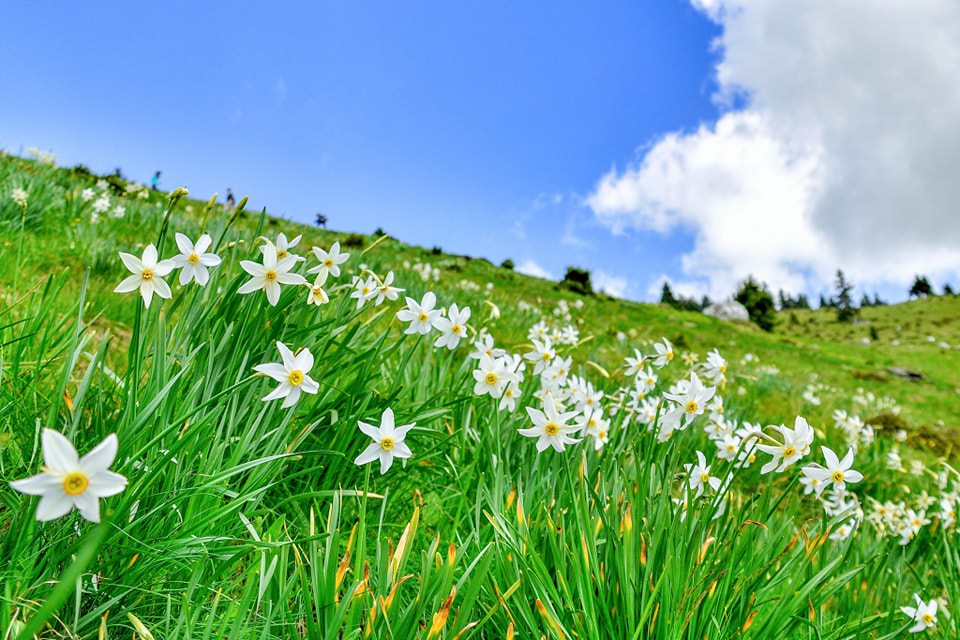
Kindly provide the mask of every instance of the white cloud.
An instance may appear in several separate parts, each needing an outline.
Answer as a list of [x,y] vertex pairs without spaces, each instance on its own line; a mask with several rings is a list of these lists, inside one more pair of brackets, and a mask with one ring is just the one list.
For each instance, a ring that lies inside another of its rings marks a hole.
[[550,280],[553,279],[552,275],[538,263],[531,259],[519,263],[515,267],[515,271],[527,275]]
[[599,270],[597,270],[592,273],[591,277],[594,289],[599,292],[603,292],[613,297],[624,298],[630,285],[625,277],[618,276]]
[[693,233],[694,249],[682,258],[682,270],[691,279],[707,279],[712,297],[725,297],[740,279],[752,273],[779,289],[815,288],[829,281],[838,266],[862,284],[905,283],[916,273],[953,277],[960,266],[960,217],[954,212],[960,200],[960,182],[954,175],[960,163],[960,5],[955,0],[872,1],[691,0],[721,26],[718,102],[746,106],[724,113],[717,122],[690,132],[671,133],[656,141],[633,166],[606,174],[586,201],[600,221],[618,233],[630,228],[664,232],[679,227]]

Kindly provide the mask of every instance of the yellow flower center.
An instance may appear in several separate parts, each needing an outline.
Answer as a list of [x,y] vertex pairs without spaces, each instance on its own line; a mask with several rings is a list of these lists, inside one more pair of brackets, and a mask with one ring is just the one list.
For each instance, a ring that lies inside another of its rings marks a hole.
[[66,494],[75,496],[83,493],[89,485],[89,479],[85,474],[79,471],[75,471],[66,475],[63,482],[63,487]]
[[462,330],[462,326],[458,324],[454,324],[451,328],[451,332],[454,334],[460,334]]
[[285,258],[288,254],[289,253],[285,250],[278,250],[277,255],[277,259],[281,259]]
[[427,321],[429,316],[426,312],[422,311],[421,311],[418,316],[418,320],[421,322],[425,322]]
[[721,373],[725,373],[727,370],[727,366],[728,365],[724,364],[720,366],[719,369]]
[[795,456],[797,452],[796,448],[793,446],[789,446],[784,449],[783,454],[783,458],[791,458]]
[[278,276],[277,272],[274,270],[268,270],[264,275],[264,279],[268,282],[273,282],[277,280]]
[[604,430],[602,430],[598,432],[598,438],[602,440],[605,440],[607,436],[607,432]]
[[193,265],[195,265],[199,263],[199,258],[198,254],[194,252],[195,253],[191,253],[188,257],[188,262]]
[[934,622],[934,617],[929,613],[924,613],[921,617],[922,620],[925,624],[930,625]]
[[389,437],[383,437],[380,442],[380,446],[383,450],[388,451],[395,447],[395,442],[393,438]]
[[685,408],[686,412],[690,413],[694,413],[698,410],[699,406],[697,402],[692,400],[686,404]]
[[495,373],[491,372],[486,374],[485,379],[486,384],[491,385],[491,386],[496,384],[498,380],[498,376]]
[[290,384],[296,387],[302,384],[304,380],[304,373],[300,370],[294,370],[289,373],[288,378]]
[[544,352],[541,357],[545,361],[549,361],[551,358],[551,354],[548,352]]
[[666,357],[668,361],[672,361],[673,357],[674,359],[674,354],[671,350],[666,353]]
[[368,286],[364,286],[361,290],[362,295],[365,296],[369,295],[370,292],[370,288]]
[[701,475],[700,479],[702,484],[706,484],[709,480],[710,477],[708,472],[703,472]]
[[331,258],[327,258],[323,263],[326,268],[331,268],[334,266],[334,262]]
[[842,483],[844,480],[844,472],[841,470],[837,470],[832,473],[831,477],[834,483]]
[[323,291],[321,287],[313,287],[312,291],[315,296],[320,296],[321,292]]
[[141,278],[144,280],[152,280],[153,276],[154,275],[152,270],[150,269],[145,269],[142,271]]
[[545,425],[544,430],[545,434],[552,437],[558,435],[560,428],[555,422],[549,422]]

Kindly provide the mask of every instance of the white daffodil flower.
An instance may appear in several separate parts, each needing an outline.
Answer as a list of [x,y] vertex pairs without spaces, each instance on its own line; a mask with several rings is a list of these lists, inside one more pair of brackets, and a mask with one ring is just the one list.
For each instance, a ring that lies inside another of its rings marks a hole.
[[915,623],[908,631],[912,633],[919,633],[931,628],[935,628],[937,624],[937,619],[938,601],[933,599],[926,603],[922,600],[918,594],[914,594],[914,598],[916,603],[915,607],[907,606],[903,606],[899,609]]
[[243,259],[240,263],[241,267],[251,276],[251,280],[241,286],[237,292],[241,294],[248,294],[261,290],[265,292],[269,303],[275,307],[279,299],[281,290],[280,284],[303,285],[308,284],[305,278],[298,274],[289,272],[297,262],[297,256],[288,255],[282,259],[278,259],[276,247],[268,242],[262,247],[263,264]]
[[370,437],[373,441],[355,460],[355,464],[364,465],[379,459],[381,474],[385,474],[392,466],[394,457],[404,459],[412,457],[412,452],[404,441],[407,434],[416,424],[412,424],[396,427],[393,410],[387,407],[382,414],[380,427],[376,427],[358,420],[358,426],[363,433]]
[[846,487],[846,483],[855,483],[863,480],[863,475],[859,472],[852,469],[854,450],[850,448],[842,461],[838,459],[837,455],[826,446],[821,446],[826,463],[825,467],[815,463],[803,467],[802,474],[810,479],[818,498],[828,486],[832,486],[836,491],[843,492]]
[[308,375],[314,364],[314,357],[309,349],[304,349],[295,355],[286,345],[278,341],[276,345],[281,355],[282,363],[268,363],[255,366],[254,370],[271,378],[280,383],[277,388],[262,398],[264,402],[284,398],[283,408],[291,407],[299,400],[301,393],[316,394],[320,385]]
[[581,439],[570,436],[580,430],[579,425],[567,423],[576,416],[577,412],[559,412],[552,394],[544,397],[544,411],[531,407],[526,408],[528,415],[534,423],[534,427],[517,430],[522,436],[537,438],[536,447],[539,454],[550,447],[559,452],[563,452],[566,445],[578,443]]
[[308,304],[314,304],[318,306],[325,304],[329,302],[329,298],[323,287],[327,279],[327,273],[319,274],[311,287],[310,287],[307,300]]
[[479,361],[478,368],[472,372],[475,380],[474,395],[488,395],[498,400],[502,395],[506,386],[518,380],[518,376],[504,357],[494,358],[483,353]]
[[141,259],[129,253],[119,252],[119,256],[126,267],[133,275],[127,277],[114,289],[114,293],[128,293],[139,289],[145,305],[149,307],[154,294],[162,298],[169,298],[173,295],[169,286],[163,279],[175,266],[171,260],[159,260],[155,245],[151,244],[144,249]]
[[72,443],[63,435],[51,429],[44,429],[42,435],[42,446],[44,461],[43,472],[35,476],[9,483],[12,488],[24,494],[41,496],[36,513],[37,521],[49,521],[62,516],[76,508],[85,519],[92,522],[100,522],[99,499],[115,495],[123,491],[128,482],[125,477],[108,469],[116,458],[118,443],[116,435],[112,433],[82,458],[78,454]]
[[437,325],[437,321],[441,318],[440,310],[434,308],[436,304],[436,296],[431,290],[424,294],[421,303],[409,297],[406,297],[407,307],[397,312],[396,317],[400,320],[411,324],[404,330],[404,334],[427,334]]
[[393,271],[389,271],[386,276],[376,290],[375,306],[378,306],[386,300],[394,301],[397,300],[400,292],[404,291],[404,289],[392,286],[395,277]]
[[434,347],[446,347],[450,350],[456,349],[459,344],[460,340],[467,336],[467,324],[471,315],[471,311],[469,307],[465,307],[461,310],[455,302],[449,309],[448,316],[438,318],[435,325],[442,335],[434,342]]
[[309,269],[307,273],[314,274],[329,273],[332,277],[337,277],[341,274],[340,267],[350,257],[350,253],[341,253],[339,241],[333,243],[329,251],[316,246],[312,248],[312,252],[318,260],[320,264]]
[[652,364],[660,369],[672,361],[675,355],[672,343],[666,338],[662,338],[662,343],[657,343],[653,345],[657,355]]
[[181,253],[170,260],[180,269],[179,282],[183,287],[193,281],[201,286],[205,286],[209,280],[209,267],[215,267],[221,263],[221,258],[215,254],[207,252],[212,243],[212,238],[207,234],[202,234],[195,244],[185,235],[179,232],[174,235],[176,243]]

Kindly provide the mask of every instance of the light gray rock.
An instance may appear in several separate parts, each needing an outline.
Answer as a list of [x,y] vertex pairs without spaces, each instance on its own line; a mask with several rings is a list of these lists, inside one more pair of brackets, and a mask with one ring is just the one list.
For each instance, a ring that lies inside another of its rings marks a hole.
[[709,316],[728,321],[749,321],[749,315],[747,309],[740,303],[732,300],[728,300],[723,302],[711,304],[703,310],[704,314]]

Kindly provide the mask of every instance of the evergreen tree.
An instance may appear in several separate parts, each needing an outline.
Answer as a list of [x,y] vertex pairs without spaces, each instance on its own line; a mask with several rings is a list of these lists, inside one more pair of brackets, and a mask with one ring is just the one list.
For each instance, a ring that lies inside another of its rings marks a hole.
[[764,285],[758,282],[750,275],[741,285],[735,297],[736,301],[740,303],[747,309],[750,319],[765,331],[772,331],[776,322],[776,306],[773,297]]
[[676,299],[670,287],[668,282],[665,281],[663,285],[661,298],[660,302],[668,305],[672,307],[676,304]]
[[933,289],[926,276],[921,276],[917,275],[914,282],[909,291],[909,296],[918,298],[933,295]]
[[837,291],[836,305],[838,322],[851,322],[857,314],[857,310],[852,301],[851,293],[854,288],[852,284],[847,281],[842,271],[838,269],[836,276],[835,287]]

